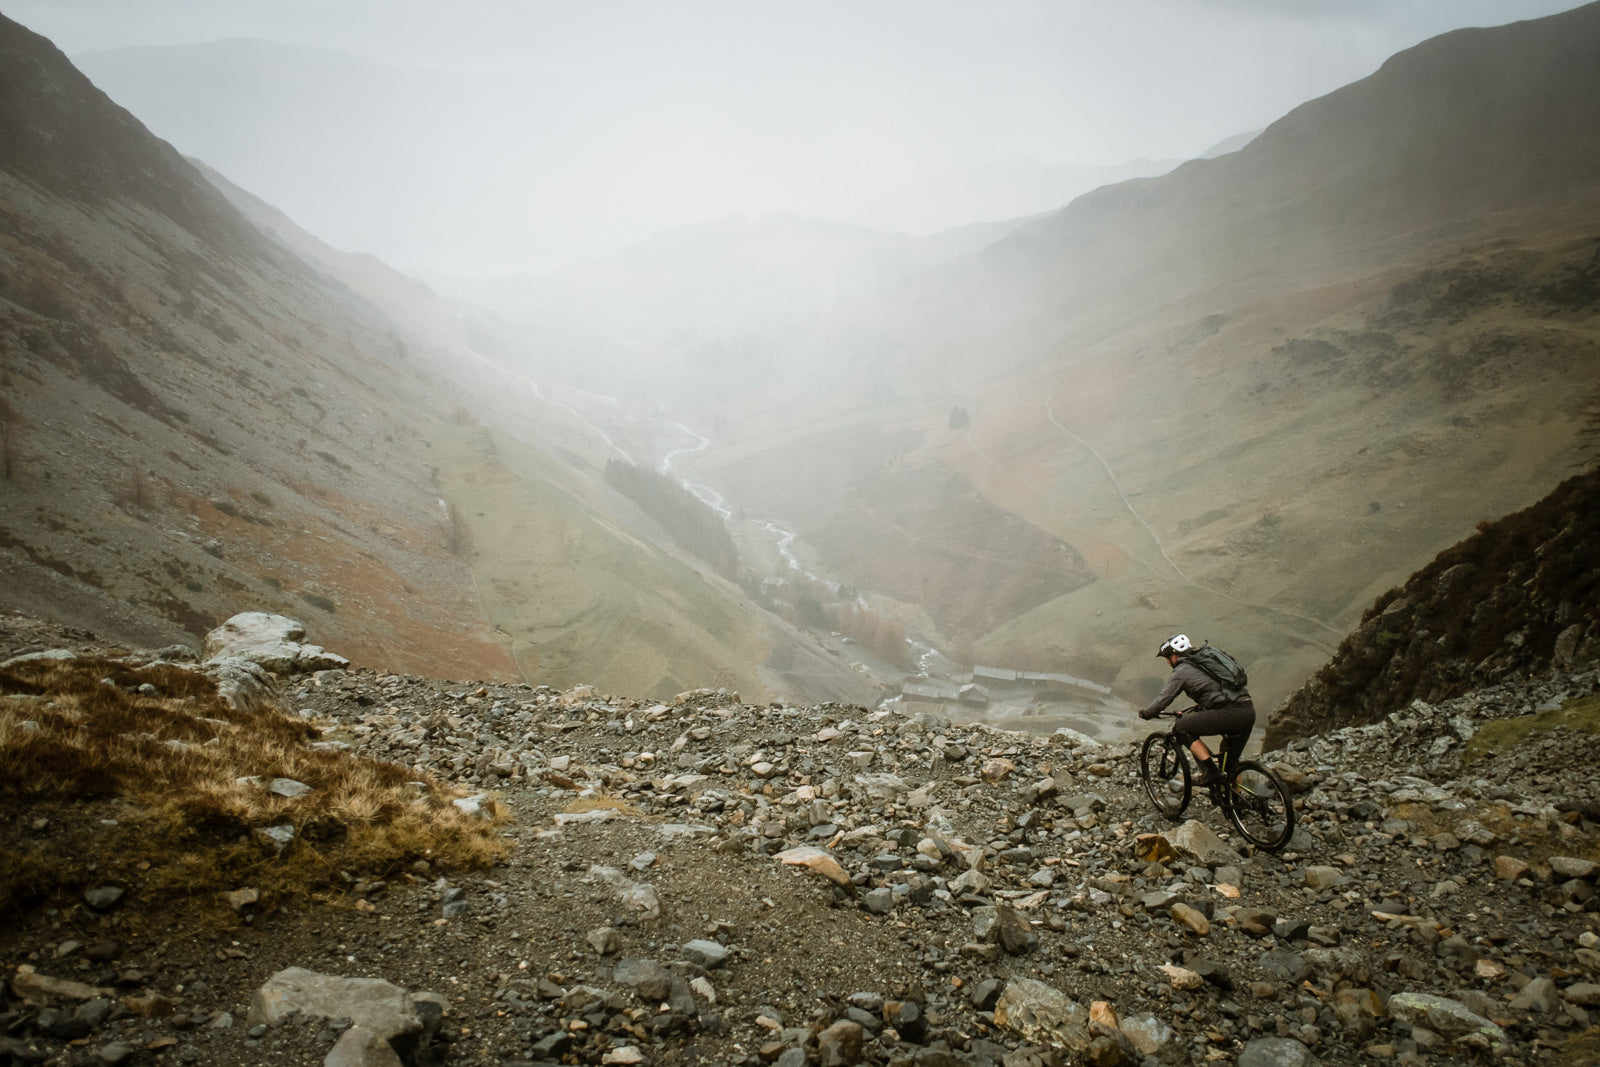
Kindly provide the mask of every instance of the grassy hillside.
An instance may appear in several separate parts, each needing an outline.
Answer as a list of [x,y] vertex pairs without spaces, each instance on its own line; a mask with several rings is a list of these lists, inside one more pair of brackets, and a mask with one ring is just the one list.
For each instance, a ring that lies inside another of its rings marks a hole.
[[[696,687],[728,688],[750,701],[800,693],[827,694],[821,699],[872,702],[875,686],[750,604],[738,587],[716,575],[714,568],[667,550],[664,531],[657,544],[644,538],[650,522],[617,493],[503,434],[476,425],[448,424],[430,438],[442,496],[461,523],[463,552],[476,574],[482,604],[528,682],[561,688],[590,682],[611,691],[663,698]],[[631,525],[605,516],[612,511],[634,515]]]
[[[704,407],[723,432],[700,469],[749,490],[759,482],[742,471],[797,471],[838,498],[820,508],[811,489],[783,499],[789,478],[759,489],[768,506],[793,514],[804,537],[859,573],[892,573],[928,533],[922,525],[861,522],[888,494],[860,470],[938,466],[981,496],[994,521],[973,535],[1008,573],[1040,574],[1060,543],[1081,558],[1092,581],[981,616],[964,575],[927,564],[909,599],[989,657],[1088,672],[1138,701],[1158,682],[1146,649],[1177,628],[1205,634],[1249,657],[1265,703],[1283,698],[1329,655],[1372,598],[1484,521],[1532,503],[1570,473],[1579,453],[1578,429],[1600,371],[1597,265],[1600,246],[1600,5],[1531,23],[1447,35],[1395,57],[1372,77],[1296,109],[1241,152],[1095,192],[1048,219],[1021,227],[976,257],[922,273],[890,298],[858,305],[847,322],[770,341],[784,380]],[[895,497],[897,514],[915,515],[951,494],[949,477],[927,476],[918,502]],[[867,427],[867,447],[830,448],[830,439]],[[1007,536],[1017,518],[1045,540]],[[959,406],[971,424],[952,431],[948,416]]]

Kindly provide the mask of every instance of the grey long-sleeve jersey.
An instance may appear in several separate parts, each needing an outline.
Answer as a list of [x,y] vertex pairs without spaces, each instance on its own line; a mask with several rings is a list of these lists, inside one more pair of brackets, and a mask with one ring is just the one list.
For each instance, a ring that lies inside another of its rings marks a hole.
[[[1164,710],[1182,691],[1202,709],[1222,703],[1222,688],[1218,682],[1199,668],[1185,661],[1181,661],[1172,671],[1169,681],[1162,691],[1140,714],[1147,715]],[[1249,700],[1247,693],[1242,699]]]

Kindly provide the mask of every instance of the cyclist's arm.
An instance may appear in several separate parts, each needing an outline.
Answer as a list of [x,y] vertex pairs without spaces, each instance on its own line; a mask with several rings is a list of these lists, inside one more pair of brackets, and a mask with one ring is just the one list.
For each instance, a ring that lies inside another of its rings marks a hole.
[[1181,664],[1179,670],[1174,670],[1168,682],[1159,695],[1140,712],[1141,717],[1147,718],[1152,717],[1169,706],[1183,690],[1184,678],[1180,676]]

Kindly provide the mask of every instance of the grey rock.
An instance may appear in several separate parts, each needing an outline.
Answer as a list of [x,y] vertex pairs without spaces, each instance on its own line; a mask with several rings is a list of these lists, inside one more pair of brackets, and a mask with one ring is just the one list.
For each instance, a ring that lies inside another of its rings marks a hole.
[[280,855],[293,842],[295,835],[294,827],[289,824],[281,824],[276,826],[257,828],[252,832],[258,839],[274,850],[275,854]]
[[697,1006],[693,990],[689,981],[680,976],[674,975],[670,982],[666,1000],[669,1011],[683,1016],[692,1017],[697,1014]]
[[103,1046],[96,1051],[96,1058],[99,1062],[110,1065],[119,1065],[130,1061],[138,1051],[136,1047],[128,1042],[116,1041]]
[[889,888],[878,888],[866,893],[862,900],[862,905],[866,910],[875,914],[887,914],[893,910],[895,905],[894,894]]
[[1415,1026],[1425,1027],[1439,1034],[1448,1040],[1457,1040],[1474,1034],[1486,1039],[1491,1046],[1504,1045],[1508,1039],[1504,1031],[1496,1024],[1471,1011],[1467,1006],[1455,1000],[1427,993],[1403,992],[1390,997],[1387,1009],[1394,1017]]
[[620,951],[623,945],[621,934],[614,927],[604,926],[590,931],[586,936],[586,940],[596,952],[602,955],[613,955]]
[[881,773],[877,774],[861,774],[854,777],[855,784],[873,801],[888,801],[910,791],[910,785],[894,774]]
[[80,658],[76,652],[66,649],[54,649],[45,651],[23,654],[11,657],[0,663],[0,668],[8,668],[32,662],[67,661],[72,661]]
[[705,939],[694,939],[684,944],[681,949],[686,959],[708,970],[713,970],[723,965],[731,955],[731,949],[717,942]]
[[533,1043],[530,1051],[537,1060],[555,1060],[564,1055],[571,1050],[572,1042],[571,1036],[564,1031],[559,1030],[541,1038]]
[[332,1019],[349,1018],[354,1025],[366,1028],[386,1041],[421,1031],[424,1019],[410,993],[388,982],[380,979],[330,976],[296,967],[277,972],[255,992],[247,1020],[253,1024],[275,1024],[292,1013]]
[[1560,856],[1551,856],[1548,862],[1553,873],[1564,879],[1583,879],[1591,881],[1595,880],[1597,871],[1600,871],[1600,863],[1590,860]]
[[106,998],[97,998],[79,1005],[76,1014],[93,1028],[97,1028],[105,1023],[117,1008],[116,1002]]
[[102,885],[87,890],[84,894],[84,900],[93,909],[97,911],[106,911],[116,906],[125,894],[125,890],[119,887],[110,885]]
[[1257,960],[1257,966],[1270,975],[1282,978],[1295,985],[1306,979],[1311,973],[1311,967],[1307,960],[1299,954],[1286,949],[1274,948],[1261,955]]
[[240,658],[249,660],[276,674],[307,673],[323,670],[341,670],[349,667],[347,658],[327,652],[319,646],[302,643],[306,633],[304,625],[287,617],[261,612],[245,612],[234,616],[206,635],[203,651],[207,662],[224,658]]
[[1007,984],[994,1009],[995,1022],[1000,1026],[1016,1032],[1026,1040],[1048,1045],[1063,1046],[1080,1052],[1087,1048],[1092,1036],[1088,1011],[1060,991],[1040,981],[1024,978],[1014,978]]
[[1554,981],[1548,977],[1539,977],[1531,980],[1511,999],[1510,1008],[1520,1011],[1549,1012],[1555,1010],[1560,1001]]
[[1000,981],[996,979],[986,979],[973,985],[969,992],[969,998],[973,1007],[979,1011],[991,1011],[998,1000],[1003,987]]
[[1174,1047],[1177,1037],[1176,1031],[1167,1023],[1150,1013],[1143,1013],[1122,1021],[1121,1029],[1138,1051],[1146,1056],[1162,1057],[1163,1051]]
[[1569,1003],[1588,1008],[1600,1007],[1600,986],[1594,983],[1580,982],[1566,987],[1562,992],[1562,997]]
[[1009,905],[1000,905],[997,909],[999,942],[1006,952],[1017,955],[1032,951],[1038,944],[1038,936],[1033,932],[1027,919]]
[[885,1001],[884,997],[877,993],[869,991],[859,991],[849,995],[846,999],[848,1004],[874,1014],[881,1013],[884,1007]]
[[323,1061],[323,1067],[403,1067],[403,1061],[387,1039],[365,1026],[352,1025],[342,1033]]
[[661,910],[660,900],[654,889],[647,884],[627,879],[619,869],[600,865],[590,865],[589,874],[605,882],[615,890],[621,903],[630,908],[641,912],[646,919],[654,920],[660,918]]
[[1315,1067],[1320,1062],[1306,1045],[1295,1039],[1278,1037],[1258,1037],[1249,1041],[1237,1060],[1238,1067]]
[[275,701],[278,693],[277,685],[267,669],[253,660],[234,656],[225,656],[205,663],[202,672],[218,685],[219,698],[225,706],[240,712],[256,711]]
[[1305,883],[1312,888],[1320,890],[1336,887],[1344,882],[1344,875],[1336,868],[1325,866],[1310,866],[1305,869],[1304,876]]
[[641,998],[648,1001],[661,1001],[666,999],[671,989],[672,973],[655,960],[637,957],[628,957],[618,962],[613,969],[612,976],[615,981],[634,989]]
[[1164,835],[1180,857],[1192,859],[1206,867],[1221,865],[1239,865],[1242,858],[1203,823],[1191,819]]

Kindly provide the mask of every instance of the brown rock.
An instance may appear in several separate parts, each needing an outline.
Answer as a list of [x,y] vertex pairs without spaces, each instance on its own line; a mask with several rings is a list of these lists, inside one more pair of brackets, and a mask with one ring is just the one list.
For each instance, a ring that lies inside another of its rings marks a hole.
[[844,888],[853,895],[855,891],[855,887],[849,875],[827,850],[813,846],[801,846],[778,853],[776,858],[787,864],[806,867],[823,876],[835,884]]
[[36,972],[30,964],[19,965],[11,981],[12,990],[19,997],[37,999],[56,997],[87,1001],[105,995],[108,991],[81,982],[55,978]]
[[124,998],[124,1005],[131,1014],[149,1018],[164,1018],[174,1014],[177,1006],[175,1001],[158,993],[144,996],[132,996]]
[[1194,971],[1168,963],[1161,965],[1159,969],[1165,974],[1174,988],[1182,990],[1191,990],[1200,988],[1205,984],[1202,976]]
[[1515,880],[1526,876],[1530,868],[1526,862],[1516,857],[1505,855],[1500,855],[1494,861],[1494,869],[1497,877],[1506,880]]
[[818,1063],[823,1067],[851,1067],[861,1061],[864,1040],[862,1027],[857,1023],[847,1020],[837,1020],[817,1037]]
[[1171,917],[1175,922],[1201,937],[1207,936],[1210,931],[1210,923],[1201,912],[1189,905],[1180,902],[1173,906],[1170,913]]
[[1139,862],[1169,864],[1177,858],[1176,851],[1166,837],[1157,833],[1138,834],[1135,841],[1135,855]]

